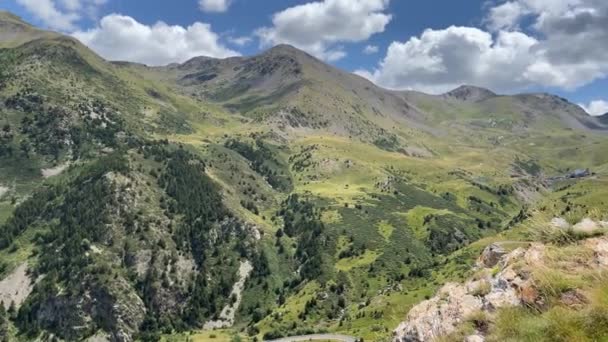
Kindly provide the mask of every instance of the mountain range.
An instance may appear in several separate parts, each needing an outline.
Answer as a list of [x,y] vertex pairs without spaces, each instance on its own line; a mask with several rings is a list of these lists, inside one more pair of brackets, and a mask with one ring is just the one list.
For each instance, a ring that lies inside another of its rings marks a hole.
[[[0,296],[0,335],[7,340],[70,340],[109,341],[206,339],[261,340],[316,333],[338,333],[371,341],[390,340],[413,306],[432,297],[445,282],[462,282],[474,275],[477,256],[492,242],[534,240],[539,221],[559,218],[575,224],[584,219],[603,220],[608,189],[608,115],[593,117],[565,99],[545,93],[502,95],[474,86],[463,86],[442,95],[384,89],[359,76],[337,69],[289,45],[279,45],[255,56],[220,59],[199,56],[183,63],[158,67],[104,59],[72,37],[38,29],[3,11],[0,15]],[[500,323],[492,323],[485,334],[499,337]]]

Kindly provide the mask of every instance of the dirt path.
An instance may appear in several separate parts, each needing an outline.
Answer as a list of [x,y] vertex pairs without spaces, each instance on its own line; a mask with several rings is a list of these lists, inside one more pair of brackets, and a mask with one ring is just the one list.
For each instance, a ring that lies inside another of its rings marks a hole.
[[10,274],[0,282],[0,301],[4,303],[5,308],[9,307],[11,302],[14,302],[17,308],[18,308],[32,291],[33,287],[31,280],[27,274],[28,265],[26,261],[20,265]]
[[311,335],[303,335],[288,337],[283,338],[274,340],[266,340],[266,342],[288,342],[309,341],[317,341],[321,340],[326,341],[353,342],[355,342],[358,340],[354,337],[345,335],[333,334],[315,334]]
[[234,295],[237,300],[233,303],[229,303],[222,309],[218,320],[206,322],[203,327],[204,330],[210,330],[231,327],[234,323],[235,315],[242,299],[242,293],[247,279],[253,269],[253,267],[249,261],[246,260],[241,262],[239,269],[239,279],[233,286],[231,297]]

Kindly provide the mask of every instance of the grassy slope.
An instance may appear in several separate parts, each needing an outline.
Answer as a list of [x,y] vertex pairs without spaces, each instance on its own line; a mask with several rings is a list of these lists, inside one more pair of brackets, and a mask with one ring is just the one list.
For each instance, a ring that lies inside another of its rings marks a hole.
[[[540,241],[546,243],[543,261],[530,271],[530,276],[545,305],[539,306],[505,308],[498,310],[495,316],[483,318],[488,327],[486,338],[490,341],[512,340],[517,341],[588,341],[605,340],[607,333],[603,328],[607,315],[605,271],[601,269],[592,269],[587,265],[594,256],[590,249],[575,240],[587,238],[584,234],[570,240],[558,240],[553,238],[564,235],[550,228],[549,220],[553,217],[564,217],[572,224],[580,222],[584,218],[590,218],[594,220],[607,220],[608,206],[604,200],[608,194],[606,173],[595,178],[577,182],[570,181],[555,185],[555,191],[539,202],[532,212],[530,218],[510,230],[472,245],[480,243],[486,244],[503,241],[502,245],[508,248],[524,246],[530,241]],[[457,331],[443,340],[452,340],[459,339],[475,330],[472,324],[469,320],[463,322]],[[584,295],[585,301],[578,305],[571,305],[563,301],[561,295],[569,291],[576,291]]]

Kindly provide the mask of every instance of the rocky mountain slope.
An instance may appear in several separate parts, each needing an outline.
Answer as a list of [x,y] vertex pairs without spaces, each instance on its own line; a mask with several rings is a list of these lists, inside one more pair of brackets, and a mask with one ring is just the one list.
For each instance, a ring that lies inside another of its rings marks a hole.
[[[444,282],[465,280],[486,241],[518,230],[534,217],[533,208],[571,220],[595,209],[604,210],[608,165],[606,123],[562,99],[544,94],[504,96],[467,86],[441,96],[385,90],[360,77],[331,67],[290,46],[278,46],[257,56],[219,60],[200,56],[180,65],[152,67],[130,63],[106,61],[72,38],[37,29],[7,13],[0,13],[0,293],[6,313],[0,309],[0,334],[11,340],[182,340],[191,332],[222,326],[223,331],[201,332],[257,340],[318,333],[336,333],[377,341],[393,339],[392,333],[414,305],[431,296]],[[578,179],[569,177],[575,169],[591,170]]]
[[587,219],[571,227],[556,220],[552,223],[547,222],[543,232],[547,243],[537,242],[501,242],[488,246],[481,254],[474,277],[463,284],[451,283],[444,285],[438,292],[436,296],[413,307],[408,314],[408,318],[395,331],[395,341],[476,341],[533,340],[542,341],[569,340],[573,341],[596,340],[605,337],[606,331],[599,326],[607,317],[605,277],[608,266],[608,237],[604,234],[608,229],[608,221],[595,222]]

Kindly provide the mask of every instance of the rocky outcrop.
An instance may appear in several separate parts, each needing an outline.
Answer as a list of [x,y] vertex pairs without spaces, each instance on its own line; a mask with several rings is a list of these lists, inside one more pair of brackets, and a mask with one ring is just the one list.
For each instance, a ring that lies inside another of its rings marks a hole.
[[482,265],[485,267],[494,267],[507,252],[503,247],[498,244],[491,244],[483,250],[479,260],[478,264]]
[[[480,312],[490,317],[500,308],[521,305],[542,308],[547,305],[534,279],[535,270],[548,268],[551,263],[548,247],[540,243],[531,243],[528,248],[521,247],[507,253],[501,245],[493,244],[484,249],[478,263],[479,269],[474,278],[463,284],[451,283],[444,285],[435,296],[413,307],[408,314],[406,321],[402,322],[394,332],[394,342],[414,342],[431,341],[439,337],[453,333],[474,314]],[[608,268],[608,236],[602,236],[581,241],[574,247],[589,251],[593,258],[585,261],[575,260],[570,263],[561,260],[562,265],[567,265],[568,269],[575,272],[577,267],[587,270],[591,267]],[[562,304],[569,307],[579,307],[589,303],[584,293],[576,289],[562,293],[559,299]],[[484,331],[478,331],[474,334],[467,337],[464,341],[484,341]],[[562,247],[551,246],[552,249],[557,250]],[[584,220],[581,225],[589,225]]]
[[58,327],[62,337],[68,340],[79,340],[87,337],[93,329],[98,328],[102,329],[98,334],[108,336],[108,340],[113,341],[127,342],[132,341],[144,319],[146,308],[141,298],[130,288],[128,283],[123,278],[117,278],[110,287],[94,285],[89,287],[82,295],[63,295],[50,297],[41,303],[36,319],[37,323],[43,327]]
[[428,341],[453,331],[463,318],[482,308],[484,303],[481,298],[472,295],[468,293],[467,287],[454,283],[449,283],[442,287],[436,296],[415,306],[410,310],[407,321],[400,324],[395,331],[396,335],[395,341]]
[[[415,306],[408,314],[408,319],[395,330],[395,342],[414,342],[431,341],[437,338],[454,332],[460,324],[464,322],[466,318],[479,311],[485,311],[492,312],[499,308],[508,306],[519,305],[522,301],[521,295],[527,285],[527,275],[518,273],[511,265],[513,260],[524,258],[532,260],[537,257],[539,246],[525,250],[521,248],[507,254],[501,246],[492,245],[485,249],[479,263],[492,267],[499,264],[501,271],[493,277],[487,268],[480,278],[475,280],[471,280],[464,284],[450,283],[443,286],[436,296]],[[470,336],[469,341],[477,341],[477,336]]]
[[565,231],[570,230],[575,233],[591,235],[597,234],[605,231],[608,227],[608,221],[595,221],[589,218],[585,218],[578,223],[574,225],[570,225],[564,218],[556,217],[551,220],[551,225],[553,228],[560,229]]

